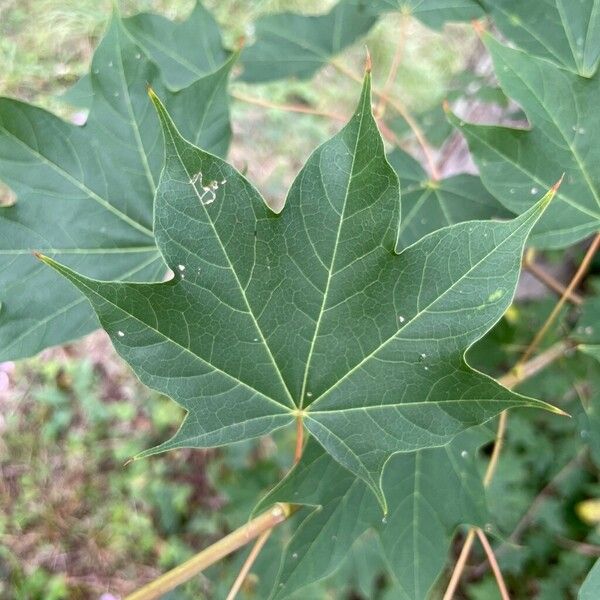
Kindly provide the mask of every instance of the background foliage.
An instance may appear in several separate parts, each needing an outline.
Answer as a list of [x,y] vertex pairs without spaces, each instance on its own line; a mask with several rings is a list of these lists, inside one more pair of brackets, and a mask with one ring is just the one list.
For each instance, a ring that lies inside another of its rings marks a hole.
[[[3,363],[1,372],[0,523],[0,593],[15,598],[85,598],[124,593],[181,561],[242,522],[262,492],[287,471],[291,457],[277,451],[271,438],[217,451],[179,451],[123,466],[128,457],[167,438],[181,421],[181,412],[172,402],[147,391],[121,366],[101,333],[85,340],[17,364]],[[518,390],[557,404],[574,416],[568,421],[524,410],[513,415],[502,462],[487,499],[499,533],[496,545],[500,563],[515,598],[574,598],[599,549],[597,519],[582,509],[581,501],[597,497],[600,447],[597,434],[598,364],[580,356],[563,359]],[[107,22],[108,7],[94,2],[4,2],[0,5],[0,92],[48,107],[67,118],[82,118],[58,98],[87,68],[91,53]],[[440,102],[445,97],[467,102],[470,89],[506,112],[507,102],[491,77],[479,80],[467,69],[480,48],[470,27],[450,24],[441,34],[396,14],[380,21],[365,39],[374,58],[376,83],[382,87],[395,53],[398,27],[405,27],[406,43],[397,78],[389,90],[415,112],[432,140],[443,129]],[[234,138],[231,156],[276,204],[310,151],[339,127],[335,119],[271,112],[240,102],[232,103]],[[500,324],[469,353],[474,366],[497,376],[512,366],[553,305],[553,296],[535,289],[530,280],[521,287],[521,296]],[[380,561],[373,535],[359,537],[337,573],[303,592],[311,598],[394,598],[398,593]],[[288,81],[248,86],[236,82],[238,95],[250,94],[278,103],[299,103],[349,116],[357,93],[356,84],[328,66],[309,82]],[[322,2],[205,2],[222,24],[225,42],[232,47],[241,34],[257,35],[247,25],[262,15],[287,10],[325,10]],[[223,598],[243,558],[242,552],[171,596]],[[460,593],[463,597],[486,600],[498,597],[495,584],[482,555],[475,554]],[[248,597],[263,598],[287,532],[283,529],[263,555],[246,587]],[[153,9],[172,17],[185,17],[194,3],[124,2],[125,12]],[[406,212],[430,191],[419,166],[404,162],[402,166],[415,188],[404,196]],[[567,276],[581,258],[580,248],[564,252],[548,251],[542,256],[547,267]],[[551,343],[576,326],[577,311],[564,311]],[[345,60],[359,71],[363,52],[360,45],[349,48]],[[406,122],[390,115],[388,125],[400,139],[406,137]],[[474,186],[473,197],[487,197],[477,179],[453,183],[464,193],[465,185]],[[475,455],[473,469],[483,469],[487,448]],[[591,296],[598,289],[592,275],[583,288]],[[579,334],[589,343],[589,323],[581,321]],[[280,447],[289,447],[289,440],[278,440]],[[411,217],[424,220],[415,208]],[[452,180],[441,182],[451,190]]]

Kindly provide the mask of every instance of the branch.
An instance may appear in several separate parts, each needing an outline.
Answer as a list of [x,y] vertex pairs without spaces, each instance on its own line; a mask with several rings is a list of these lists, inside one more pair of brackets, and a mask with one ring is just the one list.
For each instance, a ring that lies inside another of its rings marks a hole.
[[[408,15],[402,14],[400,17],[400,25],[398,29],[398,38],[395,52],[387,78],[382,89],[382,94],[387,96],[390,92],[393,84],[396,79],[399,67],[401,63],[405,48],[406,36],[406,29],[410,21]],[[383,118],[387,104],[387,100],[382,96],[375,112],[379,118]]]
[[282,104],[276,103],[260,98],[252,96],[236,91],[231,91],[230,94],[233,98],[249,104],[282,111],[306,114],[324,117],[344,122],[347,118],[343,115],[327,111],[323,111],[307,106],[300,104]]
[[271,509],[255,518],[182,564],[149,583],[126,597],[125,600],[155,600],[223,558],[286,520],[295,512],[296,508],[289,504],[280,503],[274,505]]
[[558,316],[567,299],[579,284],[587,271],[594,256],[600,245],[600,232],[595,237],[588,249],[581,264],[565,291],[544,323],[524,353],[518,364],[521,364],[528,360],[529,358],[537,348],[551,326]]
[[488,540],[483,531],[479,528],[477,528],[476,533],[483,547],[497,582],[498,587],[502,600],[510,600],[509,594],[500,569],[492,548]]
[[525,260],[523,264],[524,268],[545,285],[560,296],[565,295],[568,301],[578,306],[580,306],[583,302],[583,298],[574,291],[568,294],[565,286],[541,268],[534,262],[531,260]]

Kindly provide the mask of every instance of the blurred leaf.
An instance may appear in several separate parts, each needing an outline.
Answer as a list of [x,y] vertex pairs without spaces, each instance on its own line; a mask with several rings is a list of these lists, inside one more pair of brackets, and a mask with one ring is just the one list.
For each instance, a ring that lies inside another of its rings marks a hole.
[[342,0],[325,15],[306,15],[287,12],[260,17],[254,24],[256,41],[244,49],[241,56],[241,61],[243,68],[241,79],[248,82],[264,82],[289,77],[308,79],[324,66],[336,55],[367,33],[377,20],[377,16],[369,13],[365,6],[352,0]]
[[447,21],[467,21],[484,17],[484,11],[476,0],[370,0],[354,0],[358,2],[368,2],[370,10],[375,13],[380,13],[392,11],[399,11],[403,14],[415,16],[426,25],[439,30]]
[[[211,13],[203,7],[201,1],[197,0],[193,9],[187,19],[181,22],[174,22],[162,16],[148,13],[140,13],[122,20],[123,25],[133,40],[158,67],[163,80],[170,89],[179,90],[188,86],[198,79],[206,76],[222,67],[228,56],[223,46],[219,27]],[[91,106],[94,94],[90,75],[84,75],[62,95],[62,99],[76,107],[87,108]]]
[[578,594],[578,600],[597,600],[600,595],[600,560],[597,561],[585,580]]
[[409,246],[427,234],[450,225],[476,219],[509,218],[513,216],[484,188],[479,178],[471,175],[463,174],[436,181],[430,180],[420,165],[409,155],[400,150],[396,150],[387,156],[402,184],[402,199],[404,216],[399,229],[398,251]]
[[198,79],[218,70],[228,58],[228,54],[223,47],[219,26],[210,12],[203,7],[200,0],[196,0],[193,11],[185,21],[177,23],[158,15],[142,13],[123,20],[126,28],[144,50],[150,59],[156,63],[168,88],[179,90],[188,86]]
[[0,99],[0,177],[17,193],[17,203],[0,209],[0,301],[0,360],[31,355],[46,347],[84,335],[99,326],[83,297],[33,259],[32,251],[42,251],[96,277],[129,280],[161,280],[166,269],[155,246],[152,230],[152,204],[164,152],[157,118],[152,114],[145,87],[150,82],[162,96],[187,136],[210,151],[220,154],[227,152],[230,136],[227,85],[231,62],[177,94],[163,89],[155,67],[125,31],[120,20],[115,17],[94,56],[90,75],[95,97],[85,127],[74,126],[45,111],[12,99]]
[[[446,447],[397,455],[390,460],[384,476],[384,490],[390,501],[390,512],[383,520],[377,503],[366,486],[327,455],[317,443],[309,441],[301,461],[283,481],[261,502],[263,506],[279,501],[308,505],[316,508],[299,525],[286,546],[272,598],[283,599],[333,573],[348,556],[348,551],[368,529],[378,531],[384,560],[371,557],[366,571],[371,577],[387,565],[397,583],[397,599],[424,600],[444,566],[453,533],[459,524],[468,523],[483,526],[489,519],[483,488],[475,460],[477,449],[491,438],[490,430],[480,429],[463,433]],[[366,559],[355,554],[358,566]]]
[[596,138],[595,123],[596,99],[599,93],[599,78],[587,79],[565,71],[547,61],[501,44],[486,33],[483,41],[493,57],[496,73],[505,92],[522,106],[532,126],[530,130],[466,124],[452,115],[451,120],[466,137],[484,183],[492,193],[511,210],[519,214],[532,205],[544,190],[557,182],[564,172],[566,176],[557,194],[558,199],[541,219],[532,236],[532,244],[543,247],[563,247],[581,240],[600,228],[600,183],[595,166],[600,160]]
[[494,23],[506,37],[528,53],[551,60],[558,65],[584,77],[592,77],[596,72],[600,55],[600,0],[578,0],[574,1],[548,0],[537,2],[518,0],[484,0],[487,9],[494,19]]

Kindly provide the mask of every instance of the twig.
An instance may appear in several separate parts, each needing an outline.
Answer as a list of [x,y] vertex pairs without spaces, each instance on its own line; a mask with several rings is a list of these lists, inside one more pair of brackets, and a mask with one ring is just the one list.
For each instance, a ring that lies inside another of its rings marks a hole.
[[288,112],[292,112],[324,117],[340,121],[345,121],[346,117],[337,113],[315,109],[311,107],[298,104],[282,104],[276,103],[260,98],[252,96],[236,91],[231,91],[230,95],[236,99],[246,103],[267,108]]
[[537,333],[521,358],[517,366],[527,361],[536,349],[559,314],[567,299],[579,284],[583,278],[596,252],[600,246],[600,232],[595,237],[588,249],[577,271],[571,280],[565,291],[544,323]]
[[253,519],[227,536],[218,541],[187,561],[134,592],[126,597],[125,600],[155,600],[231,553],[283,522],[295,512],[295,506],[284,503],[278,503],[266,512]]
[[225,600],[234,600],[255,561],[267,540],[272,532],[271,528],[260,535],[256,541],[256,542],[249,554],[240,571],[230,591]]
[[542,370],[557,359],[563,356],[571,350],[576,347],[576,343],[569,340],[563,340],[553,345],[537,356],[523,364],[515,367],[510,371],[498,379],[499,383],[510,389],[515,387],[524,380],[528,379]]
[[[390,92],[393,84],[396,79],[399,67],[401,63],[404,53],[406,38],[406,29],[410,21],[409,20],[407,15],[403,14],[400,17],[400,25],[398,29],[398,36],[396,48],[390,69],[381,93],[387,96]],[[386,99],[382,97],[375,111],[378,118],[382,118],[384,116],[387,103]]]
[[[237,92],[231,92],[231,96],[243,102],[261,107],[288,112],[305,114],[327,118],[343,122],[347,120],[345,116],[340,114],[316,109],[298,104],[281,104]],[[378,120],[378,125],[383,136],[387,138],[389,142],[401,148],[401,142],[398,138],[385,124],[383,120]]]
[[567,288],[562,284],[532,261],[526,260],[523,264],[524,268],[551,290],[560,295],[565,295],[568,301],[578,306],[580,306],[583,302],[582,297],[575,292],[567,293]]
[[[405,106],[398,100],[383,92],[374,87],[372,89],[374,95],[383,100],[397,112],[402,116],[414,134],[421,148],[429,168],[431,178],[435,180],[439,179],[440,175],[429,144],[422,130]],[[361,78],[343,64],[335,60],[329,63],[340,72],[357,82],[362,82]]]
[[[512,371],[497,380],[506,387],[511,388],[539,372],[574,347],[574,344],[567,342],[559,342],[531,361],[522,365],[517,374]],[[443,600],[453,600],[457,588],[473,544],[475,533],[475,528],[471,528],[466,538],[450,578]],[[489,487],[495,473],[503,443],[507,420],[507,412],[503,411],[500,416],[494,447],[484,478],[484,486]]]
[[468,532],[462,547],[460,554],[458,558],[442,600],[454,600],[455,592],[457,588],[463,571],[465,567],[473,544],[475,539],[475,528],[471,528]]
[[[545,486],[539,493],[530,505],[528,509],[517,524],[508,538],[500,544],[496,551],[496,556],[501,556],[511,544],[515,544],[519,542],[521,536],[530,524],[539,508],[554,491],[561,480],[575,467],[581,463],[587,452],[587,448],[582,448]],[[487,569],[488,565],[487,561],[483,561],[472,569],[472,576],[476,578],[481,577]]]
[[483,547],[489,562],[495,577],[502,600],[510,600],[507,588],[497,561],[492,548],[488,540],[483,531],[477,527],[476,532],[478,537]]
[[583,555],[587,556],[600,557],[600,546],[583,542],[579,542],[571,539],[556,535],[555,538],[558,544],[568,549]]

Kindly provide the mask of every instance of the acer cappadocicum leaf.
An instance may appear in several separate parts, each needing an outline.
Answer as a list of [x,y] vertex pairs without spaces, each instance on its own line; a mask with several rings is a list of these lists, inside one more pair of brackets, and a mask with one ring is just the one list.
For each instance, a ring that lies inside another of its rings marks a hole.
[[97,328],[97,321],[84,297],[65,281],[30,259],[33,251],[42,251],[72,267],[97,278],[146,281],[164,279],[165,266],[155,245],[152,227],[153,200],[162,165],[164,152],[159,122],[148,103],[146,85],[150,82],[159,91],[188,138],[217,154],[226,154],[231,134],[227,90],[228,76],[235,57],[217,70],[177,93],[168,91],[161,82],[157,69],[125,28],[119,16],[115,15],[93,57],[89,76],[93,91],[93,99],[87,123],[82,127],[71,124],[44,110],[10,98],[0,98],[0,178],[18,195],[15,205],[0,207],[0,361],[32,355],[47,347],[77,338]]
[[600,229],[600,179],[596,166],[600,157],[596,140],[597,129],[596,102],[600,89],[600,76],[585,78],[561,68],[547,60],[504,45],[485,32],[483,40],[492,57],[500,84],[505,93],[521,105],[531,125],[531,129],[469,124],[450,114],[450,119],[466,138],[484,184],[505,206],[519,214],[534,204],[545,188],[550,186],[556,179],[556,173],[565,173],[564,181],[558,192],[558,198],[540,220],[532,235],[532,244],[541,247],[561,248],[581,240]]
[[514,393],[466,365],[463,353],[499,319],[513,298],[526,238],[552,197],[553,192],[521,216],[506,222],[467,222],[431,233],[396,256],[395,249],[400,218],[399,180],[388,162],[371,109],[370,78],[367,74],[357,110],[345,127],[312,154],[292,185],[282,212],[275,214],[246,179],[223,160],[194,146],[180,135],[158,98],[152,94],[165,135],[166,160],[155,199],[154,230],[158,247],[174,275],[170,281],[148,284],[97,281],[79,274],[49,258],[42,259],[67,278],[87,296],[114,345],[144,383],[170,396],[189,412],[176,436],[148,453],[180,447],[218,446],[262,435],[299,420],[333,458],[368,484],[386,509],[381,483],[384,466],[393,454],[443,446],[461,432],[515,406],[554,408]]

